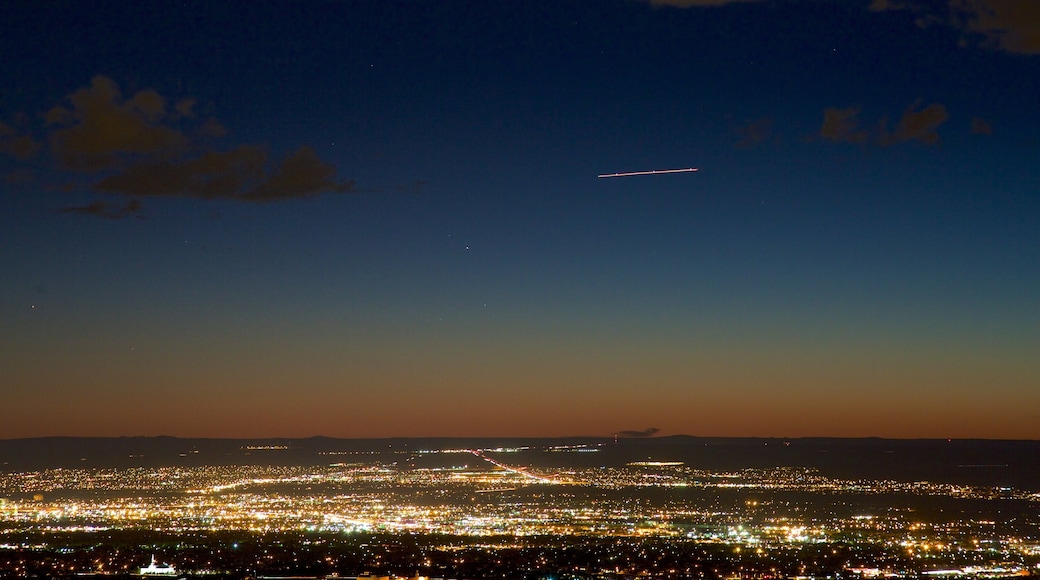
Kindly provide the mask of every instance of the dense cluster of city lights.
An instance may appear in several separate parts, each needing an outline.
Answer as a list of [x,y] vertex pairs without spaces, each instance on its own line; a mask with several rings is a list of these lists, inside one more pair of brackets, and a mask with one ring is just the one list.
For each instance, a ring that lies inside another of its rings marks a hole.
[[[636,462],[620,467],[527,468],[509,463],[511,449],[469,450],[422,451],[458,455],[457,466],[421,467],[405,462],[362,461],[321,466],[235,466],[104,469],[66,469],[0,474],[0,529],[56,532],[143,529],[175,533],[220,531],[349,533],[358,532],[446,534],[475,537],[487,536],[654,537],[734,546],[734,550],[759,550],[817,543],[850,542],[880,546],[918,559],[964,563],[960,569],[1029,569],[1025,559],[1040,554],[1040,495],[1029,491],[939,483],[834,479],[807,468],[746,469],[722,472],[693,468],[680,462]],[[1012,502],[1024,509],[1025,516],[1007,523],[977,510],[931,518],[910,507],[918,498],[986,505]]]

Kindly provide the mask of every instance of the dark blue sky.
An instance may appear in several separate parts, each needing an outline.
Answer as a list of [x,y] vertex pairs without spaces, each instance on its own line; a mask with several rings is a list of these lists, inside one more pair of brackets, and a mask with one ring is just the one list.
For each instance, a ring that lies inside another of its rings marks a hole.
[[[50,435],[372,436],[605,434],[654,426],[666,434],[1040,438],[1040,359],[1040,6],[1027,0],[730,1],[660,0],[380,2],[5,3],[0,11],[0,382],[9,414],[0,437]],[[600,173],[697,166],[698,173],[598,179]]]

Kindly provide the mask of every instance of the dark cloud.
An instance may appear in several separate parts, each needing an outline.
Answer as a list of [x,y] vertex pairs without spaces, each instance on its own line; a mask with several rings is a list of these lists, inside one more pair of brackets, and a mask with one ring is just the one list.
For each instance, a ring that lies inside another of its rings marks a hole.
[[894,133],[890,135],[883,135],[881,141],[885,144],[904,141],[917,141],[929,145],[938,143],[940,139],[936,129],[948,119],[948,112],[943,104],[934,103],[920,110],[915,110],[919,102],[911,105],[904,112]]
[[1030,54],[1040,54],[1040,3],[1036,0],[947,0],[943,2],[920,0],[873,0],[868,9],[876,12],[893,11],[905,11],[914,15],[917,25],[923,27],[942,25],[960,31],[964,36],[964,45],[973,40],[985,47],[1013,53]]
[[136,196],[173,196],[209,199],[221,198],[260,202],[317,195],[325,192],[342,193],[355,191],[354,182],[337,182],[335,167],[321,161],[310,147],[303,147],[287,157],[276,167],[270,169],[266,152],[256,146],[243,146],[227,152],[208,152],[197,158],[178,163],[168,162],[141,163],[120,174],[104,178],[95,186],[98,191]]
[[[336,167],[321,160],[312,147],[302,146],[280,159],[272,159],[262,146],[244,145],[225,150],[217,149],[212,144],[228,132],[216,118],[195,119],[196,100],[187,96],[172,100],[152,89],[141,90],[126,99],[116,82],[106,76],[95,76],[89,86],[78,89],[43,115],[51,152],[61,173],[56,178],[72,184],[72,188],[126,196],[131,199],[123,206],[104,201],[62,209],[63,213],[93,215],[115,219],[140,214],[140,198],[166,196],[260,202],[357,191],[353,182],[337,179]],[[0,122],[0,152],[24,161],[43,148],[27,133]]]
[[189,118],[194,116],[194,108],[196,104],[196,100],[192,98],[182,98],[175,103],[174,110],[179,117],[187,117]]
[[214,118],[210,118],[197,128],[195,132],[197,136],[205,138],[219,138],[223,137],[227,134],[227,130]]
[[244,193],[242,198],[254,201],[264,201],[314,195],[325,192],[345,193],[355,191],[355,182],[335,182],[335,167],[321,161],[310,147],[304,146],[286,158],[278,169],[265,181],[250,191]]
[[62,208],[59,212],[64,213],[96,216],[108,219],[120,219],[134,215],[140,218],[140,213],[142,209],[141,203],[135,199],[129,199],[121,206],[104,201],[96,201],[84,206],[77,206]]
[[993,126],[987,121],[981,118],[976,117],[971,119],[971,133],[978,135],[984,135],[988,136],[993,134]]
[[763,0],[644,0],[655,6],[668,6],[681,8],[711,6],[719,6],[727,4],[744,3],[759,2]]
[[658,433],[661,430],[655,427],[651,427],[640,431],[627,430],[616,433],[617,436],[622,437],[630,437],[634,438],[645,437],[650,437]]
[[25,168],[17,168],[4,175],[4,182],[8,184],[31,183],[35,178],[35,173],[33,170]]
[[94,172],[117,167],[128,158],[142,155],[171,157],[185,152],[189,140],[178,130],[160,123],[165,116],[165,99],[152,90],[141,91],[128,100],[123,100],[119,89],[115,82],[103,75],[92,78],[91,86],[76,90],[68,99],[71,109],[60,106],[51,109],[45,117],[50,125],[71,125],[53,131],[50,137],[52,151],[66,170]]
[[770,139],[773,135],[773,119],[768,117],[764,117],[759,119],[749,121],[744,125],[735,129],[740,136],[737,146],[743,148],[750,148],[763,143]]
[[35,141],[29,134],[21,133],[13,127],[1,121],[0,122],[0,154],[8,155],[23,161],[32,158],[38,153],[41,148],[41,144]]
[[824,111],[824,119],[819,136],[825,139],[839,142],[862,143],[868,140],[868,132],[860,128],[858,117],[860,111],[859,107],[850,107],[845,109],[829,108]]
[[96,184],[95,189],[107,193],[119,193],[135,196],[179,196],[209,199],[238,197],[263,179],[268,156],[261,148],[247,145],[228,151],[210,151],[192,159],[181,161],[142,162],[130,167],[125,171],[105,178]]
[[835,142],[856,143],[872,142],[882,146],[901,142],[914,141],[929,145],[937,144],[940,140],[937,130],[939,126],[946,122],[949,116],[945,106],[936,102],[918,110],[920,101],[912,104],[905,110],[893,132],[887,129],[887,119],[882,119],[876,126],[876,130],[861,126],[859,118],[860,110],[857,106],[843,109],[829,108],[824,111],[824,119],[818,137]]
[[166,99],[153,90],[145,90],[137,93],[128,102],[129,108],[139,113],[149,122],[154,123],[163,119],[166,115]]
[[968,14],[966,25],[969,30],[983,35],[994,45],[1008,52],[1031,54],[1040,54],[1040,3],[1035,0],[960,0],[960,9]]
[[[868,9],[875,12],[904,11],[912,14],[917,25],[924,28],[936,25],[946,26],[959,31],[964,35],[963,44],[968,44],[973,41],[991,49],[1024,54],[1040,54],[1040,1],[1036,0],[872,0]],[[642,0],[652,5],[682,8],[720,6],[730,4],[759,2],[763,0]]]

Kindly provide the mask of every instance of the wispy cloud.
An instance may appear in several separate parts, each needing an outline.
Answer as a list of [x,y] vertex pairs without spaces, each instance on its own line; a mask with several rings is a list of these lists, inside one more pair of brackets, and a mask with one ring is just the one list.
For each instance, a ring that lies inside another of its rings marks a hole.
[[966,45],[975,42],[987,48],[1022,54],[1040,54],[1040,3],[1035,0],[947,0],[943,2],[920,0],[873,0],[869,7],[874,12],[895,11],[905,11],[913,15],[918,26],[925,27],[936,25],[947,26],[959,31],[964,35],[962,43]]
[[141,202],[135,199],[130,199],[121,205],[105,201],[96,201],[84,206],[75,206],[63,208],[59,211],[64,213],[97,216],[108,219],[120,219],[134,215],[141,217],[141,213],[142,207]]

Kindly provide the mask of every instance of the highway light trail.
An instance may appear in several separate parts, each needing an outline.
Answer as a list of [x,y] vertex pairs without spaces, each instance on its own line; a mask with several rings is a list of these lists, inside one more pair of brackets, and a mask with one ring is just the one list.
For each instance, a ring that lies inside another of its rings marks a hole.
[[482,450],[469,450],[470,453],[499,468],[519,475],[533,479],[542,483],[559,483],[558,481],[551,478],[541,476],[533,474],[521,468],[512,467],[497,461],[485,455]]

